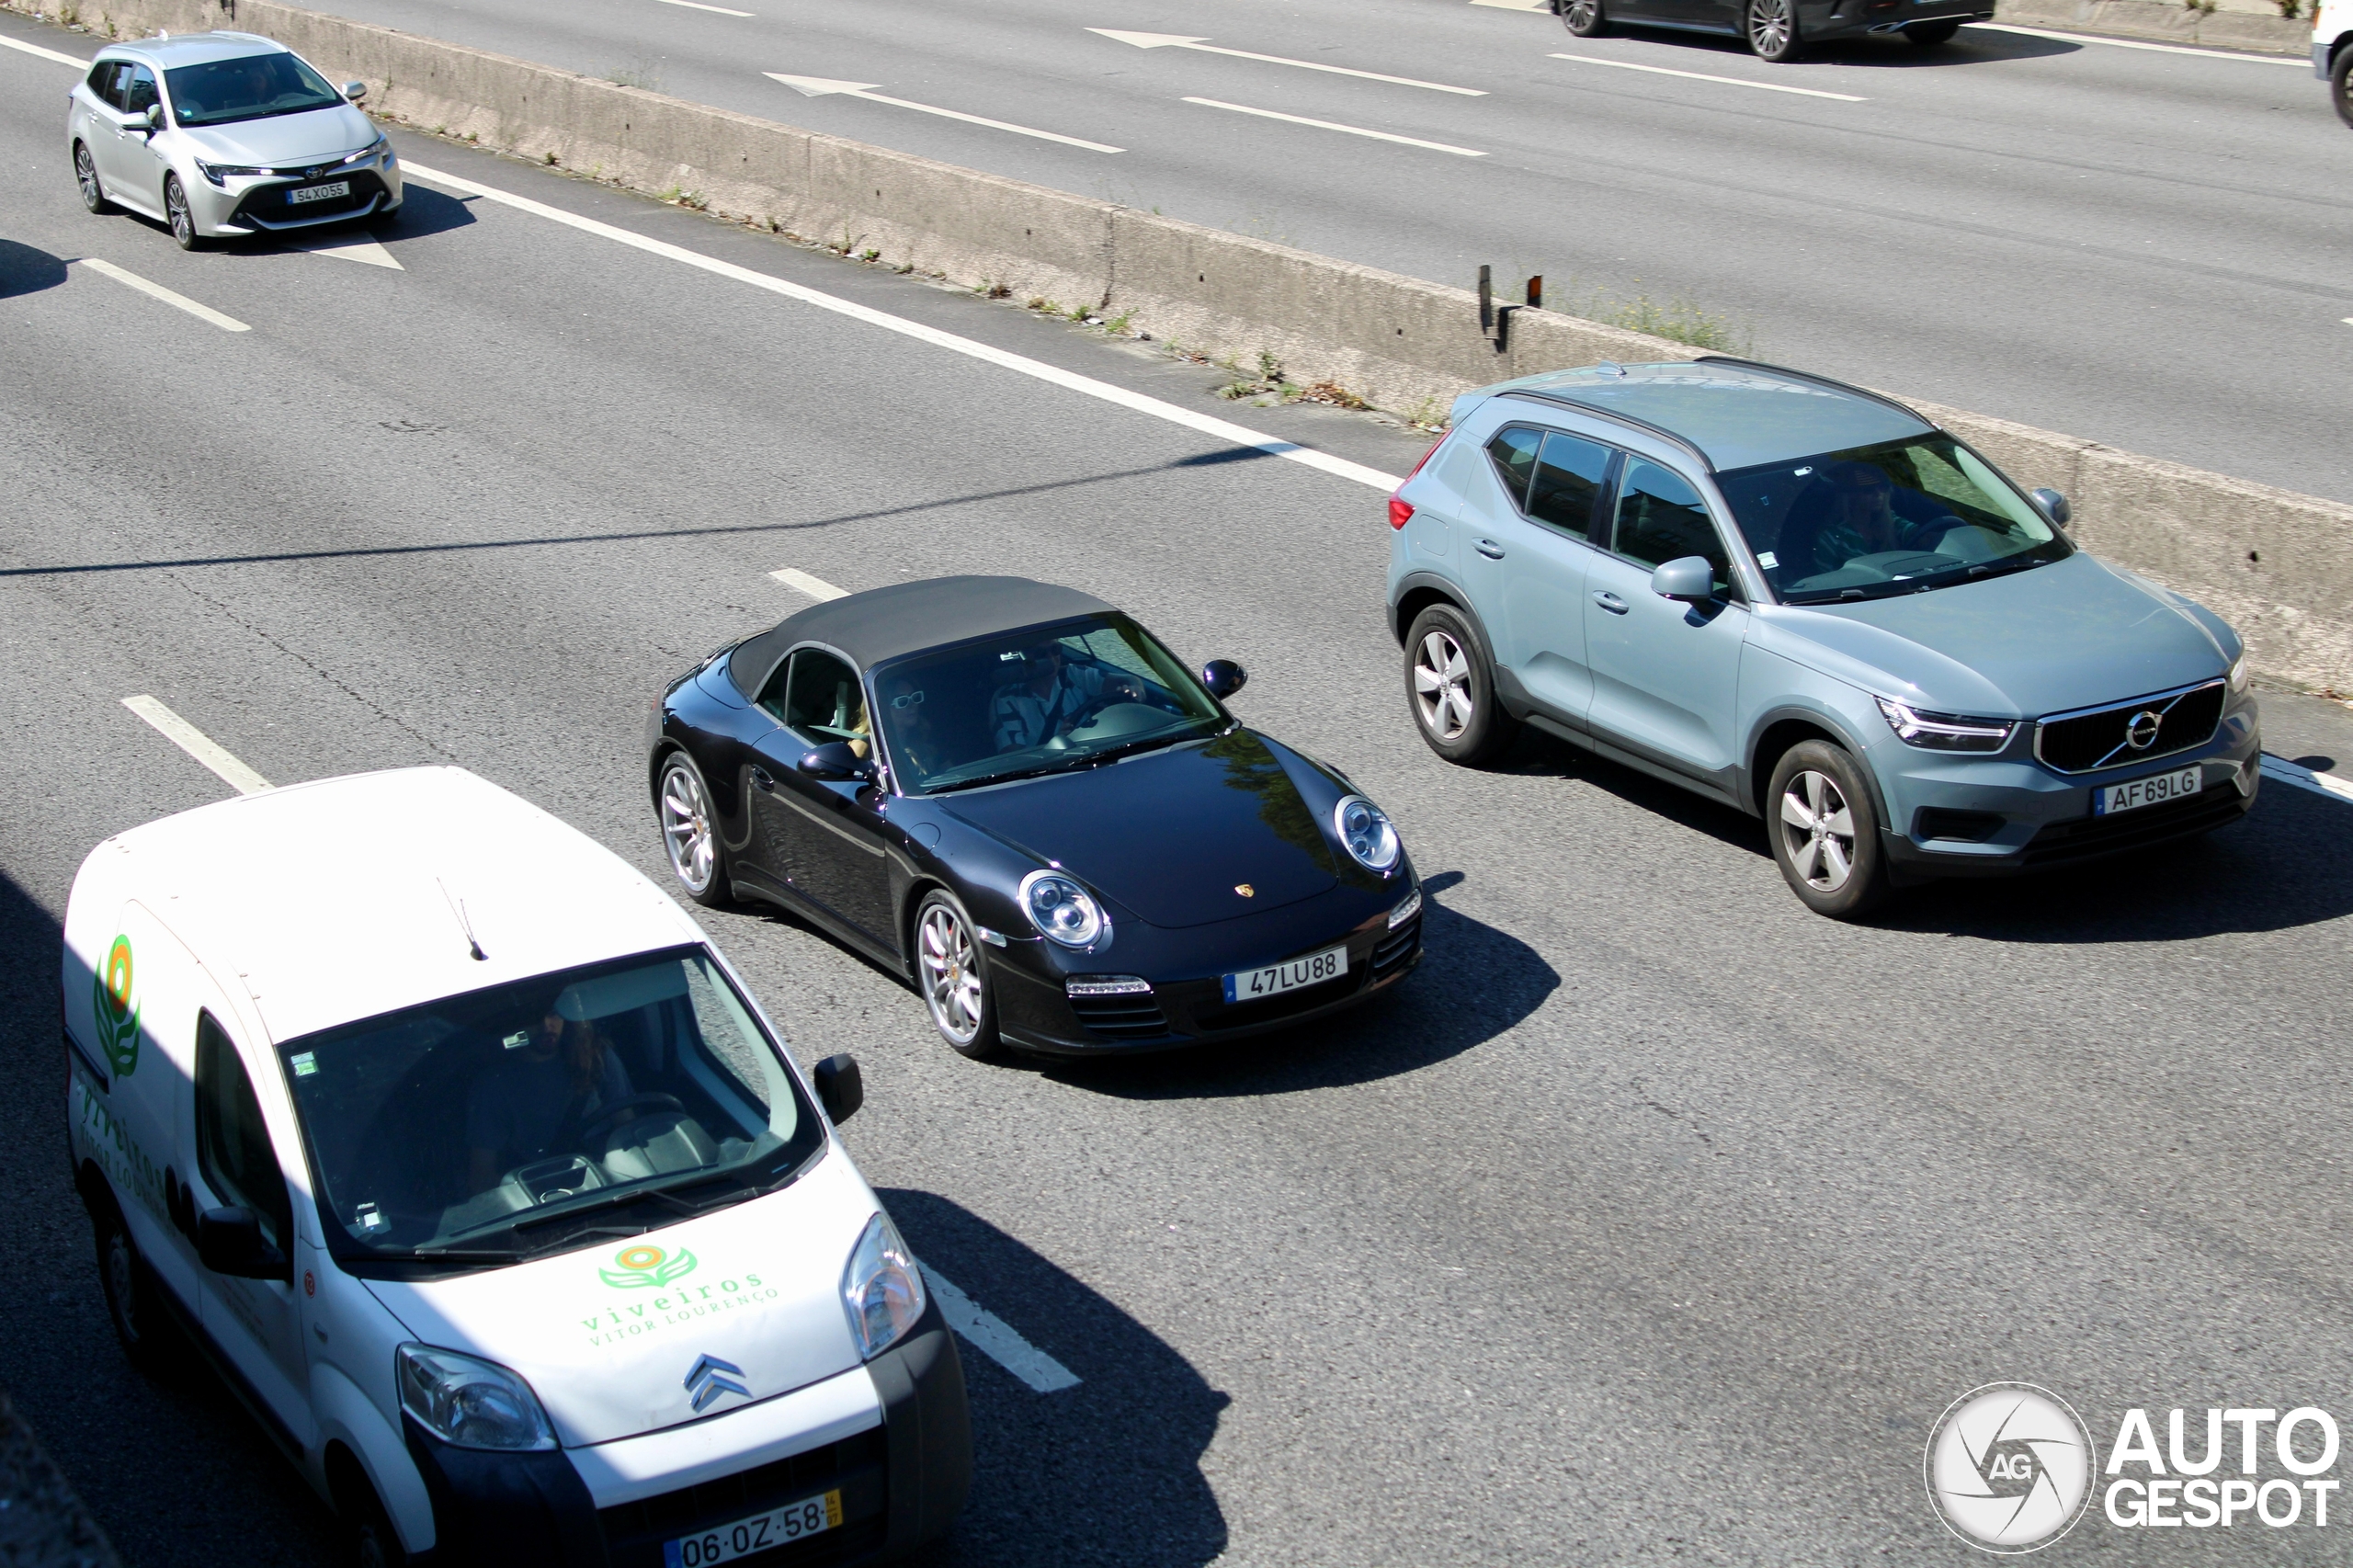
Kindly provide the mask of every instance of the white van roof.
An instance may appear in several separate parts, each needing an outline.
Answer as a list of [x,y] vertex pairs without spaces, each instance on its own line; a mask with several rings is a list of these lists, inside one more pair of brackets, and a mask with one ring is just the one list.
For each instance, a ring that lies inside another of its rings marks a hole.
[[222,986],[247,991],[277,1042],[444,996],[612,957],[703,940],[701,930],[651,881],[584,835],[508,791],[459,767],[414,767],[281,787],[180,813],[123,833],[94,851],[88,869],[102,872],[91,894],[139,900],[196,954]]

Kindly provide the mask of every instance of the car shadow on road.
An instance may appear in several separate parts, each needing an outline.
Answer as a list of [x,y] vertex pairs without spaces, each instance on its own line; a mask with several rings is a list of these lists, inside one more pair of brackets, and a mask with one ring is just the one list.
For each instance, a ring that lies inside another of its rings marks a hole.
[[[1807,44],[1803,62],[1864,67],[1908,69],[1956,66],[2079,53],[2085,44],[1965,25],[1950,42],[1927,49],[1893,35],[1851,37]],[[1728,36],[1661,29],[1646,32],[1629,26],[1612,32],[1614,37],[1679,46],[1686,51],[1745,59],[1761,65],[1743,40]],[[1801,74],[1787,85],[1807,85]]]
[[36,292],[62,285],[68,279],[66,261],[47,252],[13,241],[0,239],[0,298],[9,298]]
[[1290,1029],[1154,1055],[1092,1059],[1033,1058],[1039,1072],[1075,1088],[1127,1098],[1157,1099],[1282,1094],[1360,1084],[1415,1072],[1467,1051],[1507,1031],[1535,1011],[1562,982],[1558,973],[1535,949],[1515,937],[1445,906],[1440,897],[1465,880],[1458,870],[1424,877],[1424,957],[1418,971],[1360,1006]]
[[1181,1355],[1116,1305],[1022,1243],[944,1197],[915,1189],[883,1189],[878,1194],[924,1264],[1080,1378],[1077,1386],[1039,1393],[967,1342],[958,1343],[972,1404],[975,1467],[972,1500],[951,1535],[914,1561],[934,1567],[1101,1563],[1125,1568],[1197,1568],[1220,1557],[1227,1545],[1227,1523],[1199,1465],[1230,1398],[1211,1386]]

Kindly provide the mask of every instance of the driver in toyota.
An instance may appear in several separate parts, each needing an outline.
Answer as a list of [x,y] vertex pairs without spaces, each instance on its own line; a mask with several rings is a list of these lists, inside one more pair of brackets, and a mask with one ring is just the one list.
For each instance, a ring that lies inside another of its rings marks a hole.
[[1073,665],[1062,642],[1047,641],[1029,647],[1023,655],[1025,677],[997,689],[992,707],[993,733],[998,753],[1039,745],[1054,736],[1065,734],[1108,697],[1139,702],[1143,698],[1142,686],[1131,676],[1108,674],[1094,663]]
[[561,1003],[550,1005],[538,1027],[517,1050],[510,1037],[503,1060],[477,1079],[468,1098],[467,1118],[471,1190],[479,1193],[495,1185],[508,1170],[550,1154],[563,1133],[585,1127],[602,1110],[629,1099],[633,1092],[626,1068],[589,1019],[568,1019],[558,1010]]

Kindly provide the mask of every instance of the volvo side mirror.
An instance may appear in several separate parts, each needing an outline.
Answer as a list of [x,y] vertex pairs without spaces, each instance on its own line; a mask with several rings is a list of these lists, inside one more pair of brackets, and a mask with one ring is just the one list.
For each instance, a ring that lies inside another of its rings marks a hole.
[[357,103],[366,95],[367,87],[365,82],[351,81],[342,84],[341,90],[343,96],[348,101]]
[[807,777],[828,782],[871,781],[875,776],[873,765],[855,753],[847,742],[835,741],[824,744],[804,754],[796,764],[797,771]]
[[209,1209],[197,1217],[196,1238],[199,1259],[207,1269],[225,1277],[281,1280],[289,1277],[289,1263],[281,1251],[263,1239],[257,1215],[241,1205]]
[[1203,666],[1200,673],[1203,685],[1216,698],[1222,700],[1239,692],[1247,682],[1247,671],[1237,663],[1225,659],[1212,659]]
[[815,1093],[828,1118],[837,1126],[854,1115],[863,1103],[862,1076],[857,1062],[847,1052],[825,1057],[816,1064],[812,1074]]
[[1692,604],[1711,602],[1716,597],[1714,567],[1705,557],[1694,555],[1679,558],[1661,564],[1654,570],[1651,582],[1652,590],[1662,597]]
[[2069,525],[2072,514],[2071,505],[2062,493],[2048,487],[2039,487],[2030,492],[2030,497],[2055,526],[2063,528]]

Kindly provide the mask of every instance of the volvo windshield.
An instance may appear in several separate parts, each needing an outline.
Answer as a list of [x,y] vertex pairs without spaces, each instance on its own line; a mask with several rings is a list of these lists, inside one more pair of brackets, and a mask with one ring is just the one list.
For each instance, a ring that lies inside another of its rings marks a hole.
[[2071,552],[2069,544],[2017,489],[1969,448],[1941,433],[1720,474],[1717,481],[1765,574],[1784,603],[1818,604],[1946,587],[2057,560]]
[[684,949],[552,973],[438,1001],[296,1040],[281,1049],[308,1148],[330,1244],[339,1259],[490,1264],[653,1227],[779,1186],[823,1147],[824,1133],[769,1039],[719,968],[701,949]]

